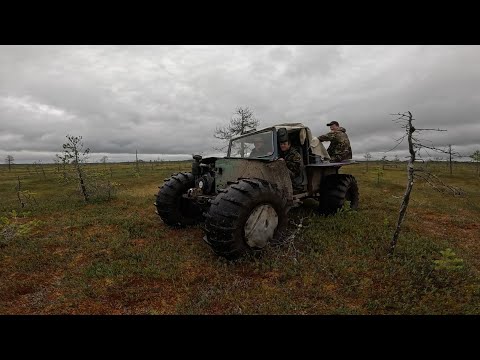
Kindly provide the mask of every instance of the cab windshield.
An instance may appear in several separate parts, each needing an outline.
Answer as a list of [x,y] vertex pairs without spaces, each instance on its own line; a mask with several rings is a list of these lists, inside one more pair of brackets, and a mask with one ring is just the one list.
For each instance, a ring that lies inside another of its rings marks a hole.
[[270,157],[274,154],[273,137],[273,130],[268,130],[263,132],[262,132],[244,136],[240,138],[231,141],[231,142],[227,156],[233,158],[249,158],[266,159]]

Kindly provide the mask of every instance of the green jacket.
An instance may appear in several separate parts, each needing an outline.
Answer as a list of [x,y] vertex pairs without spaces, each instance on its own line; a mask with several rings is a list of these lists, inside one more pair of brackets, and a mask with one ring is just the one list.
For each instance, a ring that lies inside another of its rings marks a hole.
[[284,158],[285,162],[290,174],[290,176],[292,179],[297,177],[301,175],[302,169],[302,158],[300,154],[297,150],[292,147],[288,150],[288,151],[280,155],[281,158]]
[[330,144],[327,150],[332,160],[336,161],[340,161],[348,159],[352,159],[352,151],[349,139],[345,129],[346,128],[340,127],[338,131],[332,131],[327,134],[319,136],[318,139],[321,141],[330,141]]

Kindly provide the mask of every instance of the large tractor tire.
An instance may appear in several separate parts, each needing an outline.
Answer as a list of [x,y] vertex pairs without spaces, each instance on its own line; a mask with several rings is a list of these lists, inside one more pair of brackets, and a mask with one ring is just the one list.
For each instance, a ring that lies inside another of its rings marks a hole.
[[193,174],[185,172],[174,174],[170,179],[166,179],[164,184],[160,187],[155,204],[157,211],[156,211],[163,221],[166,224],[172,227],[183,227],[197,224],[198,223],[203,220],[201,209],[192,202],[182,197],[187,191],[189,189],[195,186],[195,182]]
[[278,243],[287,225],[287,200],[276,187],[266,181],[257,179],[242,179],[225,188],[212,202],[209,210],[205,215],[205,227],[206,235],[205,240],[211,247],[216,254],[232,260],[246,254],[261,250],[269,243]]
[[334,174],[326,177],[322,186],[319,202],[319,212],[324,215],[330,215],[334,214],[343,207],[345,201],[350,201],[350,209],[357,209],[359,202],[359,194],[357,182],[354,176],[345,174]]

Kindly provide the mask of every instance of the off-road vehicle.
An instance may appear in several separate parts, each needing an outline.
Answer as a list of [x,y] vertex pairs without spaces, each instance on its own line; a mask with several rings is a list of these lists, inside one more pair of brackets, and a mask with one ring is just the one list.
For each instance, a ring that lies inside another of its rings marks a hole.
[[[248,252],[260,250],[270,243],[279,243],[287,226],[287,214],[292,207],[300,205],[305,198],[312,198],[319,201],[319,213],[328,215],[334,213],[348,201],[352,209],[357,208],[359,199],[357,182],[352,175],[338,173],[339,167],[354,163],[352,160],[332,164],[322,143],[312,136],[310,129],[299,123],[290,123],[277,125],[232,138],[229,144],[227,156],[222,158],[193,155],[192,171],[177,173],[166,179],[156,196],[156,211],[166,225],[180,227],[202,223],[205,231],[204,241],[210,245],[215,253],[229,259],[234,259]],[[279,154],[279,140],[288,138],[302,157],[303,165],[302,175],[292,180],[285,161],[277,161]],[[251,154],[255,143],[261,138],[265,146]]]

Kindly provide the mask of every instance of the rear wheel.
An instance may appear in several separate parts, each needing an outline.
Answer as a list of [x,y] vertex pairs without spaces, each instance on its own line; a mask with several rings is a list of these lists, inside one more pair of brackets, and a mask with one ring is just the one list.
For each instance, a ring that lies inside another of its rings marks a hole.
[[228,259],[234,259],[251,252],[263,249],[267,244],[279,241],[283,232],[286,228],[287,222],[286,203],[287,201],[278,189],[266,181],[257,179],[242,179],[228,187],[213,200],[209,210],[205,217],[206,242],[210,245],[215,253]]
[[190,225],[195,225],[203,219],[201,209],[194,203],[188,199],[185,199],[182,195],[186,193],[188,189],[195,187],[195,182],[193,174],[185,172],[178,173],[167,179],[159,191],[157,197],[155,204],[158,214],[164,222],[166,224],[173,227],[182,227]]
[[350,202],[350,209],[357,209],[359,202],[359,194],[357,182],[354,176],[345,174],[334,174],[326,177],[322,186],[319,202],[319,211],[321,214],[328,215],[334,214],[343,207],[346,201]]

